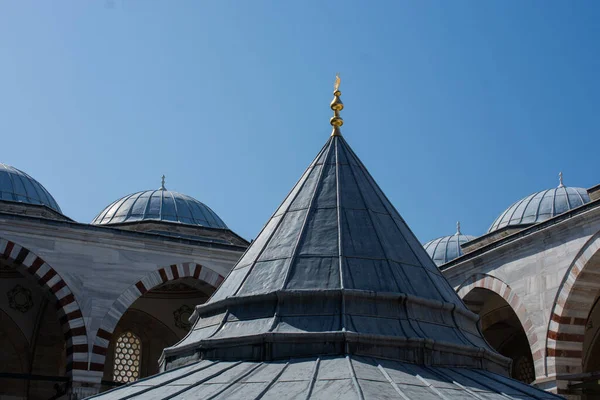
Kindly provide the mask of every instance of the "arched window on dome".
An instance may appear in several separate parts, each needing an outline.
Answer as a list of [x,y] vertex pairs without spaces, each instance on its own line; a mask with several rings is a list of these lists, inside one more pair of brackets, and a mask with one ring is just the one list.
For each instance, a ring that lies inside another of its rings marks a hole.
[[140,338],[130,331],[126,331],[119,336],[116,342],[115,347],[113,379],[115,382],[130,383],[140,378],[140,370],[142,351],[142,346]]

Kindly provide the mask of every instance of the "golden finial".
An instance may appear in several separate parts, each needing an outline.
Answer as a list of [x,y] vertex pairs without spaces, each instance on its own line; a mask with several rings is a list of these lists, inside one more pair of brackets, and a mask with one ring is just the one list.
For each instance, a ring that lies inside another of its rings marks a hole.
[[340,79],[339,73],[337,73],[334,85],[334,98],[331,103],[330,107],[334,112],[334,116],[330,118],[330,123],[333,128],[331,136],[341,136],[341,132],[340,128],[343,124],[343,120],[340,116],[340,112],[345,107],[339,97],[341,96],[341,92],[339,91]]

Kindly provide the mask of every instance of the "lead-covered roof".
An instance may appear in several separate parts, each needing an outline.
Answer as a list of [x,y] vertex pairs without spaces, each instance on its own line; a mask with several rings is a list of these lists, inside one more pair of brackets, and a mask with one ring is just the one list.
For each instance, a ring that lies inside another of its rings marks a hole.
[[514,203],[501,214],[497,217],[488,230],[488,234],[507,226],[514,226],[535,224],[549,219],[589,202],[590,200],[587,190],[583,188],[571,187],[561,185],[556,188],[540,191],[532,194]]
[[36,180],[24,172],[12,166],[0,163],[0,200],[4,200],[46,206],[57,212],[63,213],[55,200],[49,192]]
[[157,221],[186,224],[212,228],[227,229],[226,225],[216,213],[205,204],[187,195],[161,188],[162,189],[137,192],[121,198],[110,204],[93,219],[92,224],[97,225],[106,225],[146,221]]
[[206,304],[198,306],[193,317],[195,324],[186,338],[164,352],[166,366],[171,367],[190,357],[229,359],[275,359],[322,354],[345,354],[351,352],[418,362],[425,361],[421,353],[407,350],[405,346],[421,348],[431,341],[439,343],[436,357],[438,362],[470,366],[481,365],[483,358],[491,369],[502,370],[508,368],[508,360],[494,352],[482,337],[477,325],[478,317],[466,308],[362,163],[341,135],[332,135],[320,152],[215,293]]

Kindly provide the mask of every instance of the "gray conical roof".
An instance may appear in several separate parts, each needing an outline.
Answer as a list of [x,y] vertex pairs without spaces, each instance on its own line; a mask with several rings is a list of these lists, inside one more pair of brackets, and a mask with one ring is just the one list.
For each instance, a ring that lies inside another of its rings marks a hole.
[[508,361],[494,352],[483,339],[477,325],[478,317],[466,308],[343,137],[336,135],[331,137],[283,202],[210,300],[197,308],[192,318],[196,323],[187,337],[175,346],[164,351],[166,365],[176,365],[190,357],[263,360],[289,357],[355,353],[421,362],[434,358],[437,362],[478,366],[490,364],[492,369],[502,370],[508,367]]
[[305,399],[329,400],[335,398],[424,400],[505,399],[552,399],[558,397],[494,373],[507,374],[510,361],[494,352],[483,339],[477,325],[478,316],[468,311],[343,138],[337,135],[331,137],[319,154],[208,303],[198,306],[193,316],[194,326],[186,338],[172,348],[165,349],[161,363],[166,372],[99,395],[100,399]]
[[450,302],[462,307],[461,302],[423,249],[419,242],[342,136],[332,136],[281,205],[237,264],[224,283],[210,300],[211,303],[227,298],[260,294],[281,290],[311,290],[352,289],[379,292],[400,292],[434,300]]

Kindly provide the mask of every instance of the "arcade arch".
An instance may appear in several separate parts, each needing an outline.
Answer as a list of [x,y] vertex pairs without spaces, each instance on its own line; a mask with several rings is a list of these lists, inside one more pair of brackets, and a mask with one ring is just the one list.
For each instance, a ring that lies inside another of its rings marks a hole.
[[0,343],[0,371],[2,375],[0,386],[0,397],[10,399],[47,399],[64,393],[74,370],[87,370],[87,345],[77,346],[77,337],[87,341],[80,310],[71,291],[56,271],[42,259],[28,250],[13,242],[0,238],[0,293],[8,299],[0,307]]
[[495,277],[484,274],[476,274],[467,279],[457,290],[459,296],[470,310],[480,315],[482,332],[489,344],[501,354],[513,360],[511,375],[515,378],[527,383],[533,382],[537,376],[541,376],[540,365],[535,365],[532,350],[539,346],[536,334],[532,332],[533,324],[529,318],[524,305],[519,297],[506,283]]
[[[136,379],[152,375],[158,372],[158,361],[164,348],[174,345],[186,335],[191,327],[188,320],[196,305],[206,302],[224,278],[211,269],[196,263],[184,263],[161,268],[140,280],[121,295],[103,321],[103,327],[98,334],[94,348],[95,369],[102,366],[104,390],[124,381],[119,376],[123,370],[128,378],[127,371],[131,371],[131,379],[135,368],[139,367]],[[119,341],[125,335],[129,335],[130,339],[134,337],[140,341],[134,350],[131,342],[127,350],[135,353],[123,360],[118,350]],[[133,359],[134,354],[140,357]]]
[[600,295],[600,231],[585,244],[574,259],[565,276],[556,297],[548,327],[546,355],[547,370],[549,375],[560,375],[581,373],[585,369],[591,368],[590,359],[600,357],[599,348],[595,345],[597,336],[594,326],[595,319],[598,314],[597,300]]
[[490,345],[501,354],[513,360],[511,373],[512,377],[526,383],[531,383],[536,379],[532,354],[526,334],[517,315],[510,305],[498,294],[488,289],[482,288],[473,288],[463,299],[466,305],[474,312],[478,313],[481,318],[481,327],[483,335]]

